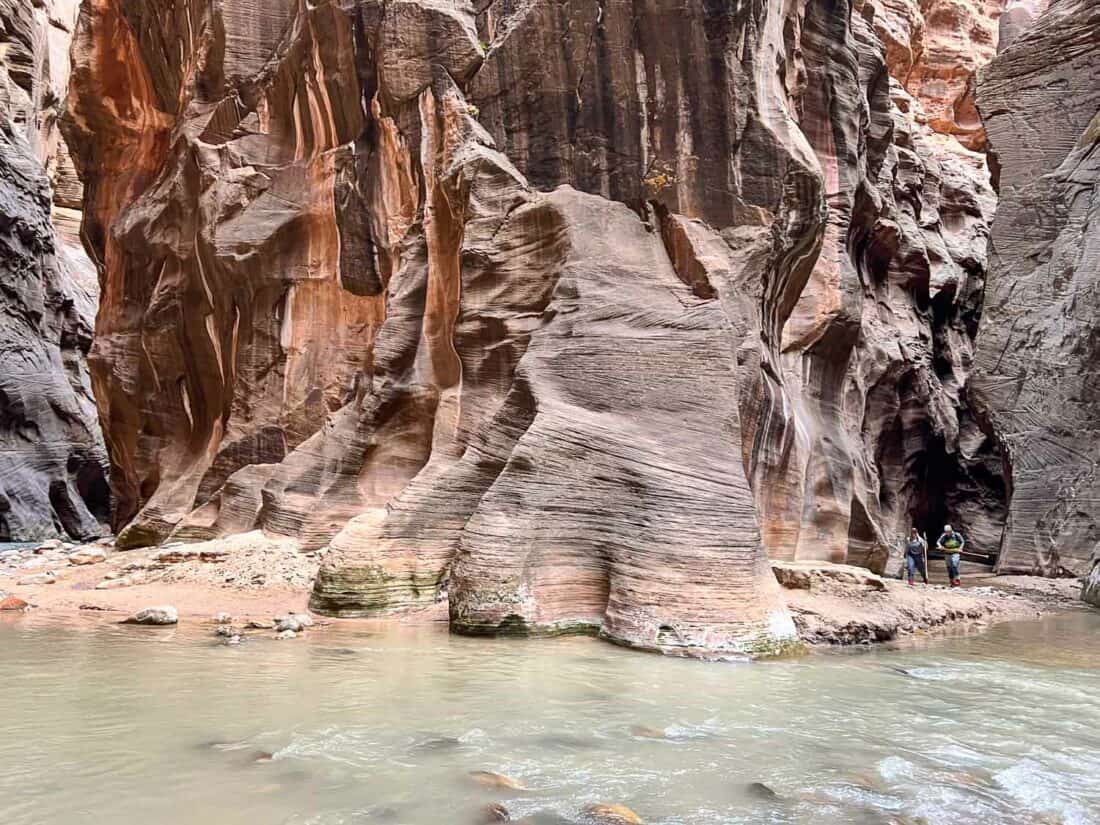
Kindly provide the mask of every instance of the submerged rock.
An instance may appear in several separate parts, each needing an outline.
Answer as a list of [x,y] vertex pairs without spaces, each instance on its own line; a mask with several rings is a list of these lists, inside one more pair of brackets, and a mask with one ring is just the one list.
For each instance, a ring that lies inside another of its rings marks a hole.
[[635,737],[653,739],[665,739],[669,738],[665,729],[660,729],[644,725],[633,725],[630,729],[630,734]]
[[467,775],[473,782],[483,787],[498,789],[504,789],[520,791],[528,790],[520,781],[505,775],[489,771],[470,771]]
[[624,805],[618,804],[606,804],[600,803],[586,806],[583,811],[585,818],[594,825],[644,825],[643,820],[632,810]]
[[500,803],[491,803],[484,806],[479,813],[477,820],[478,825],[490,825],[494,823],[510,821],[510,815],[505,806]]
[[752,782],[745,786],[746,793],[751,797],[756,799],[774,801],[780,798],[779,794],[767,785],[761,782]]
[[145,608],[120,622],[126,624],[149,625],[161,626],[166,625],[175,625],[178,621],[178,610],[173,606],[166,605]]

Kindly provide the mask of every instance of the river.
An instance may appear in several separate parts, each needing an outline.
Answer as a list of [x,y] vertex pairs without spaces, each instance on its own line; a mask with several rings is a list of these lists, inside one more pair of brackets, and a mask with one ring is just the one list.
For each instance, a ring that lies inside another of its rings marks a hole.
[[[584,804],[599,802],[626,804],[650,825],[707,825],[721,823],[1087,824],[1100,822],[1100,614],[1081,611],[906,646],[745,665],[709,664],[638,653],[582,638],[537,641],[464,639],[427,626],[374,632],[344,626],[317,630],[297,640],[254,639],[234,648],[217,644],[207,628],[160,629],[20,617],[0,619],[0,821],[7,825],[107,823],[111,825],[327,825],[348,824],[465,825],[478,822],[479,807],[498,800],[516,817],[537,815],[533,823],[577,822]],[[485,789],[471,782],[468,771],[498,771],[524,783],[528,791]],[[779,797],[766,799],[752,783],[766,783]]]

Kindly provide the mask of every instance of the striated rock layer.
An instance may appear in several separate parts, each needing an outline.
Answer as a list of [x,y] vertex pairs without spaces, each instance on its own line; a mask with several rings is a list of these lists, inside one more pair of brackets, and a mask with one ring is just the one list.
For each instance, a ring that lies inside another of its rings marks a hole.
[[980,331],[973,388],[979,411],[1002,445],[1008,475],[1010,504],[999,563],[1001,571],[1086,574],[1100,534],[1100,436],[1096,393],[1100,367],[1100,346],[1096,320],[1100,313],[1100,89],[1100,4],[1086,0],[1054,0],[1029,28],[1018,34],[982,75],[978,97],[999,172],[1001,204],[992,232],[990,283]]
[[[51,226],[51,175],[59,191],[79,200],[79,188],[71,171],[63,172],[67,156],[57,128],[58,105],[66,82],[67,23],[75,14],[75,3],[30,3],[19,0],[0,0],[0,541],[46,539],[60,534],[82,539],[100,535],[109,513],[106,452],[101,438],[85,360],[91,339],[97,292],[95,272],[79,247],[62,241]],[[75,229],[80,213],[75,210],[67,225]],[[58,210],[65,197],[54,197],[53,209]]]
[[957,514],[978,533],[999,534],[999,455],[966,411],[964,389],[984,283],[986,239],[994,202],[983,159],[915,120],[916,103],[889,74],[871,10],[840,3],[639,3],[560,0],[373,0],[255,4],[246,0],[152,4],[128,0],[84,0],[76,35],[67,132],[86,186],[84,230],[105,284],[91,365],[111,456],[120,546],[207,539],[258,528],[330,550],[312,596],[315,609],[348,616],[416,608],[448,595],[453,628],[466,633],[596,632],[624,644],[697,656],[749,653],[783,647],[795,633],[766,557],[854,562],[882,570],[896,557],[896,538],[914,518],[927,526]]

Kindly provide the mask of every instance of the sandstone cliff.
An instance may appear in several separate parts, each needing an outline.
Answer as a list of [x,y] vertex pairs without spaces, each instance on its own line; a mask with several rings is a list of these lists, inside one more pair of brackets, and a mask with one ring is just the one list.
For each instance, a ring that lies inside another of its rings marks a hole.
[[63,533],[78,539],[99,535],[110,510],[106,479],[107,462],[84,358],[90,345],[98,291],[94,270],[71,234],[69,244],[59,239],[51,224],[51,173],[59,195],[52,204],[55,217],[74,231],[79,222],[79,189],[57,128],[58,107],[67,79],[67,26],[75,17],[75,3],[30,3],[19,0],[0,0],[0,349],[0,540],[44,539]]
[[980,329],[973,394],[988,425],[1002,443],[1008,472],[1010,503],[999,566],[1001,571],[1086,574],[1100,534],[1100,478],[1097,473],[1100,450],[1095,393],[1100,359],[1096,319],[1100,310],[1100,232],[1098,225],[1100,166],[1100,4],[1087,0],[1054,0],[1029,28],[1018,33],[981,77],[978,99],[998,168],[1001,203],[992,233],[989,289]]
[[105,284],[91,365],[111,455],[121,546],[211,537],[258,528],[331,549],[313,594],[317,609],[351,616],[420,606],[448,593],[453,627],[469,633],[593,630],[626,644],[692,654],[739,652],[782,645],[794,632],[766,558],[828,559],[884,568],[907,524],[959,517],[981,535],[1000,535],[999,454],[968,413],[964,391],[984,285],[986,240],[994,203],[983,158],[955,141],[976,134],[955,97],[947,136],[888,70],[872,4],[750,2],[746,4],[424,0],[266,3],[140,3],[135,0],[85,0],[78,25],[66,129],[86,186],[85,231]]

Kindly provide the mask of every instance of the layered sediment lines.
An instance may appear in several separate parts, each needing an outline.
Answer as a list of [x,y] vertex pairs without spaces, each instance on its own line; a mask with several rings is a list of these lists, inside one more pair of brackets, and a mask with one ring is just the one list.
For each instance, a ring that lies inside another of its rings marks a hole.
[[[76,242],[81,190],[58,130],[57,120],[68,77],[67,46],[77,4],[61,0],[33,4],[22,0],[0,0],[0,541],[39,540],[64,535],[83,540],[100,535],[110,509],[106,455],[97,420],[85,357],[90,346],[98,290],[94,269]],[[51,226],[51,211],[60,231]]]
[[329,550],[312,598],[315,609],[348,616],[411,609],[448,597],[453,628],[470,633],[596,632],[624,644],[690,655],[745,654],[784,646],[795,633],[766,557],[850,561],[883,570],[896,557],[895,538],[910,521],[960,516],[973,532],[1000,535],[999,454],[968,414],[964,394],[984,283],[986,238],[994,203],[983,159],[917,121],[914,100],[890,73],[870,8],[808,2],[743,4],[418,0],[267,4],[264,16],[247,0],[151,5],[130,0],[85,0],[77,30],[66,130],[86,187],[85,231],[105,283],[91,364],[111,458],[120,546],[210,538],[259,528]]
[[998,170],[1001,204],[992,230],[990,276],[985,310],[979,333],[973,392],[979,411],[1001,442],[1008,470],[1010,503],[999,563],[1001,571],[1087,574],[1100,530],[1100,494],[1097,384],[1100,359],[1096,320],[1100,311],[1100,229],[1098,225],[1100,160],[1100,5],[1086,0],[1055,0],[1026,29],[1016,35],[980,78],[978,98]]

